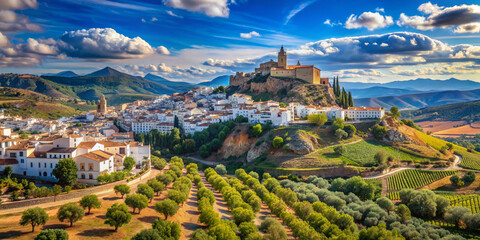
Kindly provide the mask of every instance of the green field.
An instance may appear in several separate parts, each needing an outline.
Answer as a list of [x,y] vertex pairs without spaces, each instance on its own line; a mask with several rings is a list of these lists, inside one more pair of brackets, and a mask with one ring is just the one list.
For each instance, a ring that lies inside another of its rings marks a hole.
[[388,156],[393,157],[402,161],[406,161],[423,162],[431,160],[431,159],[410,154],[387,145],[377,142],[369,140],[361,141],[357,143],[345,145],[346,149],[346,153],[343,154],[344,157],[363,166],[367,165],[371,165],[375,164],[374,156],[378,151],[382,151]]
[[426,170],[408,169],[397,174],[387,177],[388,190],[392,191],[396,191],[409,188],[413,189],[425,186],[438,180],[451,175],[455,175],[456,171],[432,171]]

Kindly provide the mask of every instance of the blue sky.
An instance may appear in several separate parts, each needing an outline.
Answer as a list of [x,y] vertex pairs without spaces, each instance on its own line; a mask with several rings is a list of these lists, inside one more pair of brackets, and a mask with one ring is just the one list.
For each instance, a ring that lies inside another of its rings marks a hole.
[[289,0],[148,0],[143,1],[83,0],[5,0],[0,3],[0,72],[8,72],[42,74],[70,70],[82,75],[107,66],[136,75],[154,74],[177,80],[196,82],[240,71],[250,71],[261,62],[274,58],[280,46],[284,44],[289,55],[289,64],[294,64],[299,60],[304,64],[314,64],[322,70],[322,77],[340,76],[345,81],[380,82],[411,79],[420,77],[442,79],[453,77],[480,81],[479,67],[480,51],[480,7],[477,1],[371,1],[345,0],[330,1],[314,0],[299,1]]

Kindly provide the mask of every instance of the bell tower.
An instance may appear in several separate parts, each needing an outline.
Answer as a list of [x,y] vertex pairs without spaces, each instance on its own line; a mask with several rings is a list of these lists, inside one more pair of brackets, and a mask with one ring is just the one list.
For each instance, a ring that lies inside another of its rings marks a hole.
[[279,68],[283,68],[286,69],[287,67],[287,55],[285,51],[284,52],[284,48],[282,44],[279,54],[278,52],[278,66]]

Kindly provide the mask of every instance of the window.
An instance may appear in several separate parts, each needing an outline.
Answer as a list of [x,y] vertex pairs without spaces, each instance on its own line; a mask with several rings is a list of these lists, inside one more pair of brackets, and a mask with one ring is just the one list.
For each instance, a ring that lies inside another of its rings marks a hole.
[[43,176],[47,177],[45,176],[47,176],[47,172],[43,172]]
[[24,163],[24,159],[21,159],[21,163]]
[[57,155],[55,153],[54,158],[57,158]]
[[26,170],[25,172],[24,170],[23,175],[26,176],[27,174]]
[[44,168],[47,168],[47,163],[45,161],[44,166]]
[[23,157],[24,153],[23,151],[20,151],[19,154],[20,157]]
[[40,178],[42,175],[42,173],[40,171],[39,174]]
[[38,167],[41,168],[41,164],[42,163],[38,162]]
[[53,168],[53,163],[50,163],[50,168]]
[[93,171],[93,164],[91,163],[89,163],[89,171]]
[[84,171],[85,169],[85,163],[80,163],[80,170]]
[[93,179],[93,174],[89,174],[89,179]]
[[30,167],[33,168],[33,162],[31,162]]
[[11,152],[10,155],[10,157],[15,158],[16,157],[16,153],[15,152]]
[[81,179],[85,179],[85,174],[83,172],[81,175]]

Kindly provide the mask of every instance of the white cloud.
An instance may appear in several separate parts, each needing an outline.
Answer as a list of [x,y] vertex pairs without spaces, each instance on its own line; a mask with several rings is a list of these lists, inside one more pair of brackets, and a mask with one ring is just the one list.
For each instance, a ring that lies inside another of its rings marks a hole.
[[293,9],[290,11],[286,18],[284,22],[284,25],[287,25],[292,18],[304,9],[313,3],[317,1],[318,0],[312,0],[305,2],[298,5]]
[[0,3],[0,9],[20,9],[37,8],[38,6],[37,0],[1,0]]
[[219,72],[215,70],[192,66],[187,67],[173,66],[168,66],[164,63],[156,65],[151,64],[141,65],[124,65],[123,70],[129,73],[136,75],[146,75],[147,73],[151,73],[157,75],[168,78],[189,78],[208,77],[212,77]]
[[252,31],[248,33],[240,33],[241,38],[249,38],[247,39],[254,37],[259,37],[261,36],[258,32],[254,31]]
[[375,10],[377,12],[385,12],[384,8],[377,7]]
[[458,27],[456,32],[463,33],[468,31],[461,30],[464,28],[467,29],[472,26],[471,24],[480,22],[480,5],[474,5],[476,4],[468,5],[465,4],[461,5],[456,5],[452,7],[440,7],[436,4],[434,5],[429,2],[419,6],[418,10],[429,15],[428,17],[420,16],[407,16],[406,14],[402,13],[396,24],[400,26],[409,26],[421,30],[430,30],[440,28]]
[[358,78],[367,76],[376,77],[383,77],[387,76],[383,73],[379,71],[372,69],[351,69],[347,70],[341,70],[334,73],[332,74],[335,75],[345,78]]
[[36,24],[30,23],[27,17],[23,15],[18,14],[13,11],[9,10],[0,10],[0,31],[5,32],[10,32],[27,31],[32,32],[41,31],[42,27]]
[[165,47],[163,46],[159,46],[158,48],[157,46],[156,52],[159,54],[166,55],[170,55],[170,51]]
[[476,33],[480,32],[480,22],[475,22],[477,23],[472,23],[460,25],[459,26],[455,28],[454,32],[457,33]]
[[359,16],[357,17],[356,15],[352,14],[347,20],[345,24],[345,28],[350,29],[356,29],[364,27],[371,31],[376,29],[383,28],[389,26],[393,24],[393,20],[391,16],[384,16],[377,12],[373,13],[374,12],[364,12]]
[[479,73],[479,65],[471,62],[466,62],[464,63],[450,63],[432,64],[428,64],[420,68],[411,67],[407,68],[403,67],[392,67],[389,71],[394,74],[406,76],[425,76],[432,75],[436,76],[441,75],[459,75],[473,73]]
[[342,23],[340,22],[336,22],[336,23],[331,21],[330,19],[326,19],[323,23],[323,24],[328,25],[332,27],[338,25],[342,25]]
[[199,12],[211,17],[228,17],[229,15],[228,0],[163,0],[164,4],[170,7],[175,8],[187,10],[193,12]]
[[153,22],[159,21],[158,20],[158,18],[154,17],[152,17],[150,21]]
[[426,2],[428,3],[421,4],[418,8],[418,10],[426,14],[431,14],[436,13],[442,10],[445,7],[440,7],[436,4],[432,4],[431,2]]
[[[157,51],[156,49],[152,47],[145,41],[139,37],[130,38],[118,33],[114,29],[108,28],[93,28],[67,32],[58,40],[58,46],[67,56],[79,58],[92,59],[117,59],[140,58],[151,55]],[[161,47],[159,51],[166,55],[166,49]]]
[[183,18],[183,16],[178,15],[173,12],[174,11],[168,10],[167,9],[166,13],[171,16],[179,18]]

